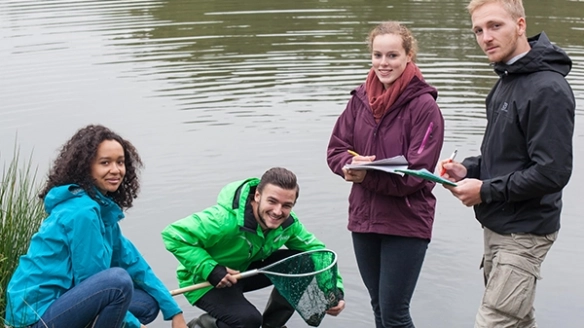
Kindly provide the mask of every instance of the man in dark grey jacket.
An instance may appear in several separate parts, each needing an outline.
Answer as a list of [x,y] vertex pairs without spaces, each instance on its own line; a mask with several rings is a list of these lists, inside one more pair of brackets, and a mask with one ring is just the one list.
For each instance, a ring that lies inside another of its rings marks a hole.
[[472,21],[472,28],[478,43],[494,66],[495,71],[500,77],[486,99],[487,125],[479,156],[467,158],[461,163],[444,160],[439,163],[438,170],[444,167],[446,171],[445,177],[457,182],[458,187],[446,187],[467,206],[474,206],[476,216],[484,229],[485,247],[483,259],[483,266],[486,288],[482,303],[476,317],[475,328],[498,327],[537,327],[533,307],[536,283],[543,260],[557,237],[560,224],[562,190],[568,182],[572,172],[572,140],[574,125],[575,99],[571,88],[565,79],[573,63],[563,50],[552,44],[544,33],[528,39],[525,34],[526,24],[524,9],[521,0],[472,0],[468,6]]

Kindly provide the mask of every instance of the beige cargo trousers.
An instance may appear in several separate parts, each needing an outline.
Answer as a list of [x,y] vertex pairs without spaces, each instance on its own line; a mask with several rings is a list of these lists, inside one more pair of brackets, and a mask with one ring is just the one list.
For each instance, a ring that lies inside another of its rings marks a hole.
[[546,235],[520,234],[499,234],[484,227],[484,252],[482,265],[486,287],[482,301],[476,317],[475,328],[537,328],[533,306],[535,297],[536,281],[541,278],[540,273],[541,265],[552,245],[557,238],[558,232]]

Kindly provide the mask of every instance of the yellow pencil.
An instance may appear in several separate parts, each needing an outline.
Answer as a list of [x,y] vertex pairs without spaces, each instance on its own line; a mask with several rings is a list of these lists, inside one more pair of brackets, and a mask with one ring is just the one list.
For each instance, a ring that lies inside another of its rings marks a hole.
[[351,154],[353,156],[361,156],[356,152],[351,150],[347,150],[347,152]]

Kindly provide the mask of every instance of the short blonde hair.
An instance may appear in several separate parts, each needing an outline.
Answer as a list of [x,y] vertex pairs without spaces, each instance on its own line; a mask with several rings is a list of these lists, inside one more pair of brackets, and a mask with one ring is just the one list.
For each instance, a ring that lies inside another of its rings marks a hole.
[[379,35],[392,34],[399,35],[402,39],[402,45],[406,53],[407,54],[411,54],[412,61],[415,62],[418,49],[416,40],[413,36],[410,30],[405,26],[395,21],[387,21],[381,23],[371,30],[367,39],[367,43],[370,53],[372,49],[373,40]]
[[522,0],[471,0],[467,7],[469,14],[472,15],[476,9],[484,5],[492,3],[497,3],[501,4],[506,11],[510,14],[513,19],[517,19],[525,16],[525,10],[523,5]]

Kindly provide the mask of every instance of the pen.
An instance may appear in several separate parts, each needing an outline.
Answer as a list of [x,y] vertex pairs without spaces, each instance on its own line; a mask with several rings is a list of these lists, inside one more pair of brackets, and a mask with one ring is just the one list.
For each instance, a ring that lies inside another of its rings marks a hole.
[[[455,149],[450,157],[449,156],[448,163],[452,162],[455,158],[457,154],[457,149]],[[446,172],[446,170],[443,165],[441,172],[440,171],[440,176],[443,176]]]
[[356,152],[351,150],[347,150],[347,152],[353,156],[358,156],[360,155]]

